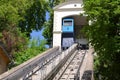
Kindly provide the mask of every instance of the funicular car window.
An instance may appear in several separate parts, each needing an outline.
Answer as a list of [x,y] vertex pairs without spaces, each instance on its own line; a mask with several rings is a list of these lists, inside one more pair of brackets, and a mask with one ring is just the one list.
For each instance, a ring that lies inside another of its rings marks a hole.
[[72,26],[72,21],[64,21],[64,26]]

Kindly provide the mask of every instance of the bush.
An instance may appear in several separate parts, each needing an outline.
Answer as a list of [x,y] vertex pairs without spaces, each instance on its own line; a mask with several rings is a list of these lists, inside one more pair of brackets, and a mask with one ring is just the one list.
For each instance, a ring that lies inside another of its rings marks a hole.
[[46,41],[45,40],[41,41],[39,41],[40,43],[40,45],[35,44],[38,42],[36,40],[32,40],[34,41],[31,41],[31,46],[30,44],[26,50],[19,51],[21,52],[16,52],[14,58],[15,65],[13,66],[16,66],[34,57],[38,55],[39,54],[40,54],[44,51],[46,50],[45,45]]

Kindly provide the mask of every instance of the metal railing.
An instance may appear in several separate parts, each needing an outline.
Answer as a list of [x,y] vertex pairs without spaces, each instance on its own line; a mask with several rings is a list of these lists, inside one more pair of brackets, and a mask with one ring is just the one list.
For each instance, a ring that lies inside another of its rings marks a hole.
[[1,75],[0,76],[0,80],[24,80],[28,79],[35,73],[50,61],[58,55],[60,54],[59,49],[59,47],[55,47],[55,48],[50,49],[43,53],[35,57],[20,65],[6,72]]

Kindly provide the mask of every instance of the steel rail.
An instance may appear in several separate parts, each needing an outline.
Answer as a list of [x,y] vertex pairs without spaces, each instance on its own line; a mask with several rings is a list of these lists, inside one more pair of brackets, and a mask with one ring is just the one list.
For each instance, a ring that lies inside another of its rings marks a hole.
[[80,76],[79,78],[80,74],[80,69],[82,65],[84,59],[87,52],[85,49],[85,52],[83,56],[80,64],[79,63],[79,67],[77,71],[77,72],[74,77],[74,80],[79,80]]
[[[70,80],[71,79],[71,80],[79,80],[79,76],[80,76],[80,69],[82,64],[85,56],[85,57],[86,51],[84,53],[81,53],[78,51],[76,50],[75,53],[68,59],[68,62],[65,62],[69,64],[66,64],[66,66],[63,67],[63,69],[62,69],[63,71],[60,72],[59,75],[58,75],[54,78],[54,80]],[[78,64],[78,63],[80,63]],[[73,63],[73,64],[72,64]],[[64,67],[65,67],[65,68]],[[63,69],[64,69],[64,70]]]
[[[69,48],[67,52],[69,53],[58,63],[58,65],[50,72],[51,73],[47,75],[43,80],[53,80],[53,79],[59,71],[64,65],[69,58],[73,53],[73,51],[74,53],[77,47],[77,44],[75,44]],[[73,48],[72,49],[72,47],[73,47]]]
[[[77,54],[78,52],[77,50],[72,56],[70,59],[70,60],[67,65],[65,69],[64,69],[62,73],[59,77],[58,80],[60,80],[60,79],[64,74],[65,72],[68,68],[70,64],[73,60]],[[69,74],[68,75],[69,77]]]

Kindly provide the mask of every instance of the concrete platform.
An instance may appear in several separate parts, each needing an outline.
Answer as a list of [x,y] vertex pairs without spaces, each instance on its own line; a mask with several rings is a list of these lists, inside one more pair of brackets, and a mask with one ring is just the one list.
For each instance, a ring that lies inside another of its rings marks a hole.
[[[84,73],[85,75],[86,71],[91,71],[93,73],[93,55],[94,50],[91,46],[90,49],[89,49],[87,54],[86,55],[80,70],[80,80],[84,80],[82,79]],[[91,74],[92,78],[91,80],[95,80],[93,78],[93,74],[92,75]],[[83,79],[85,80],[87,79]]]

